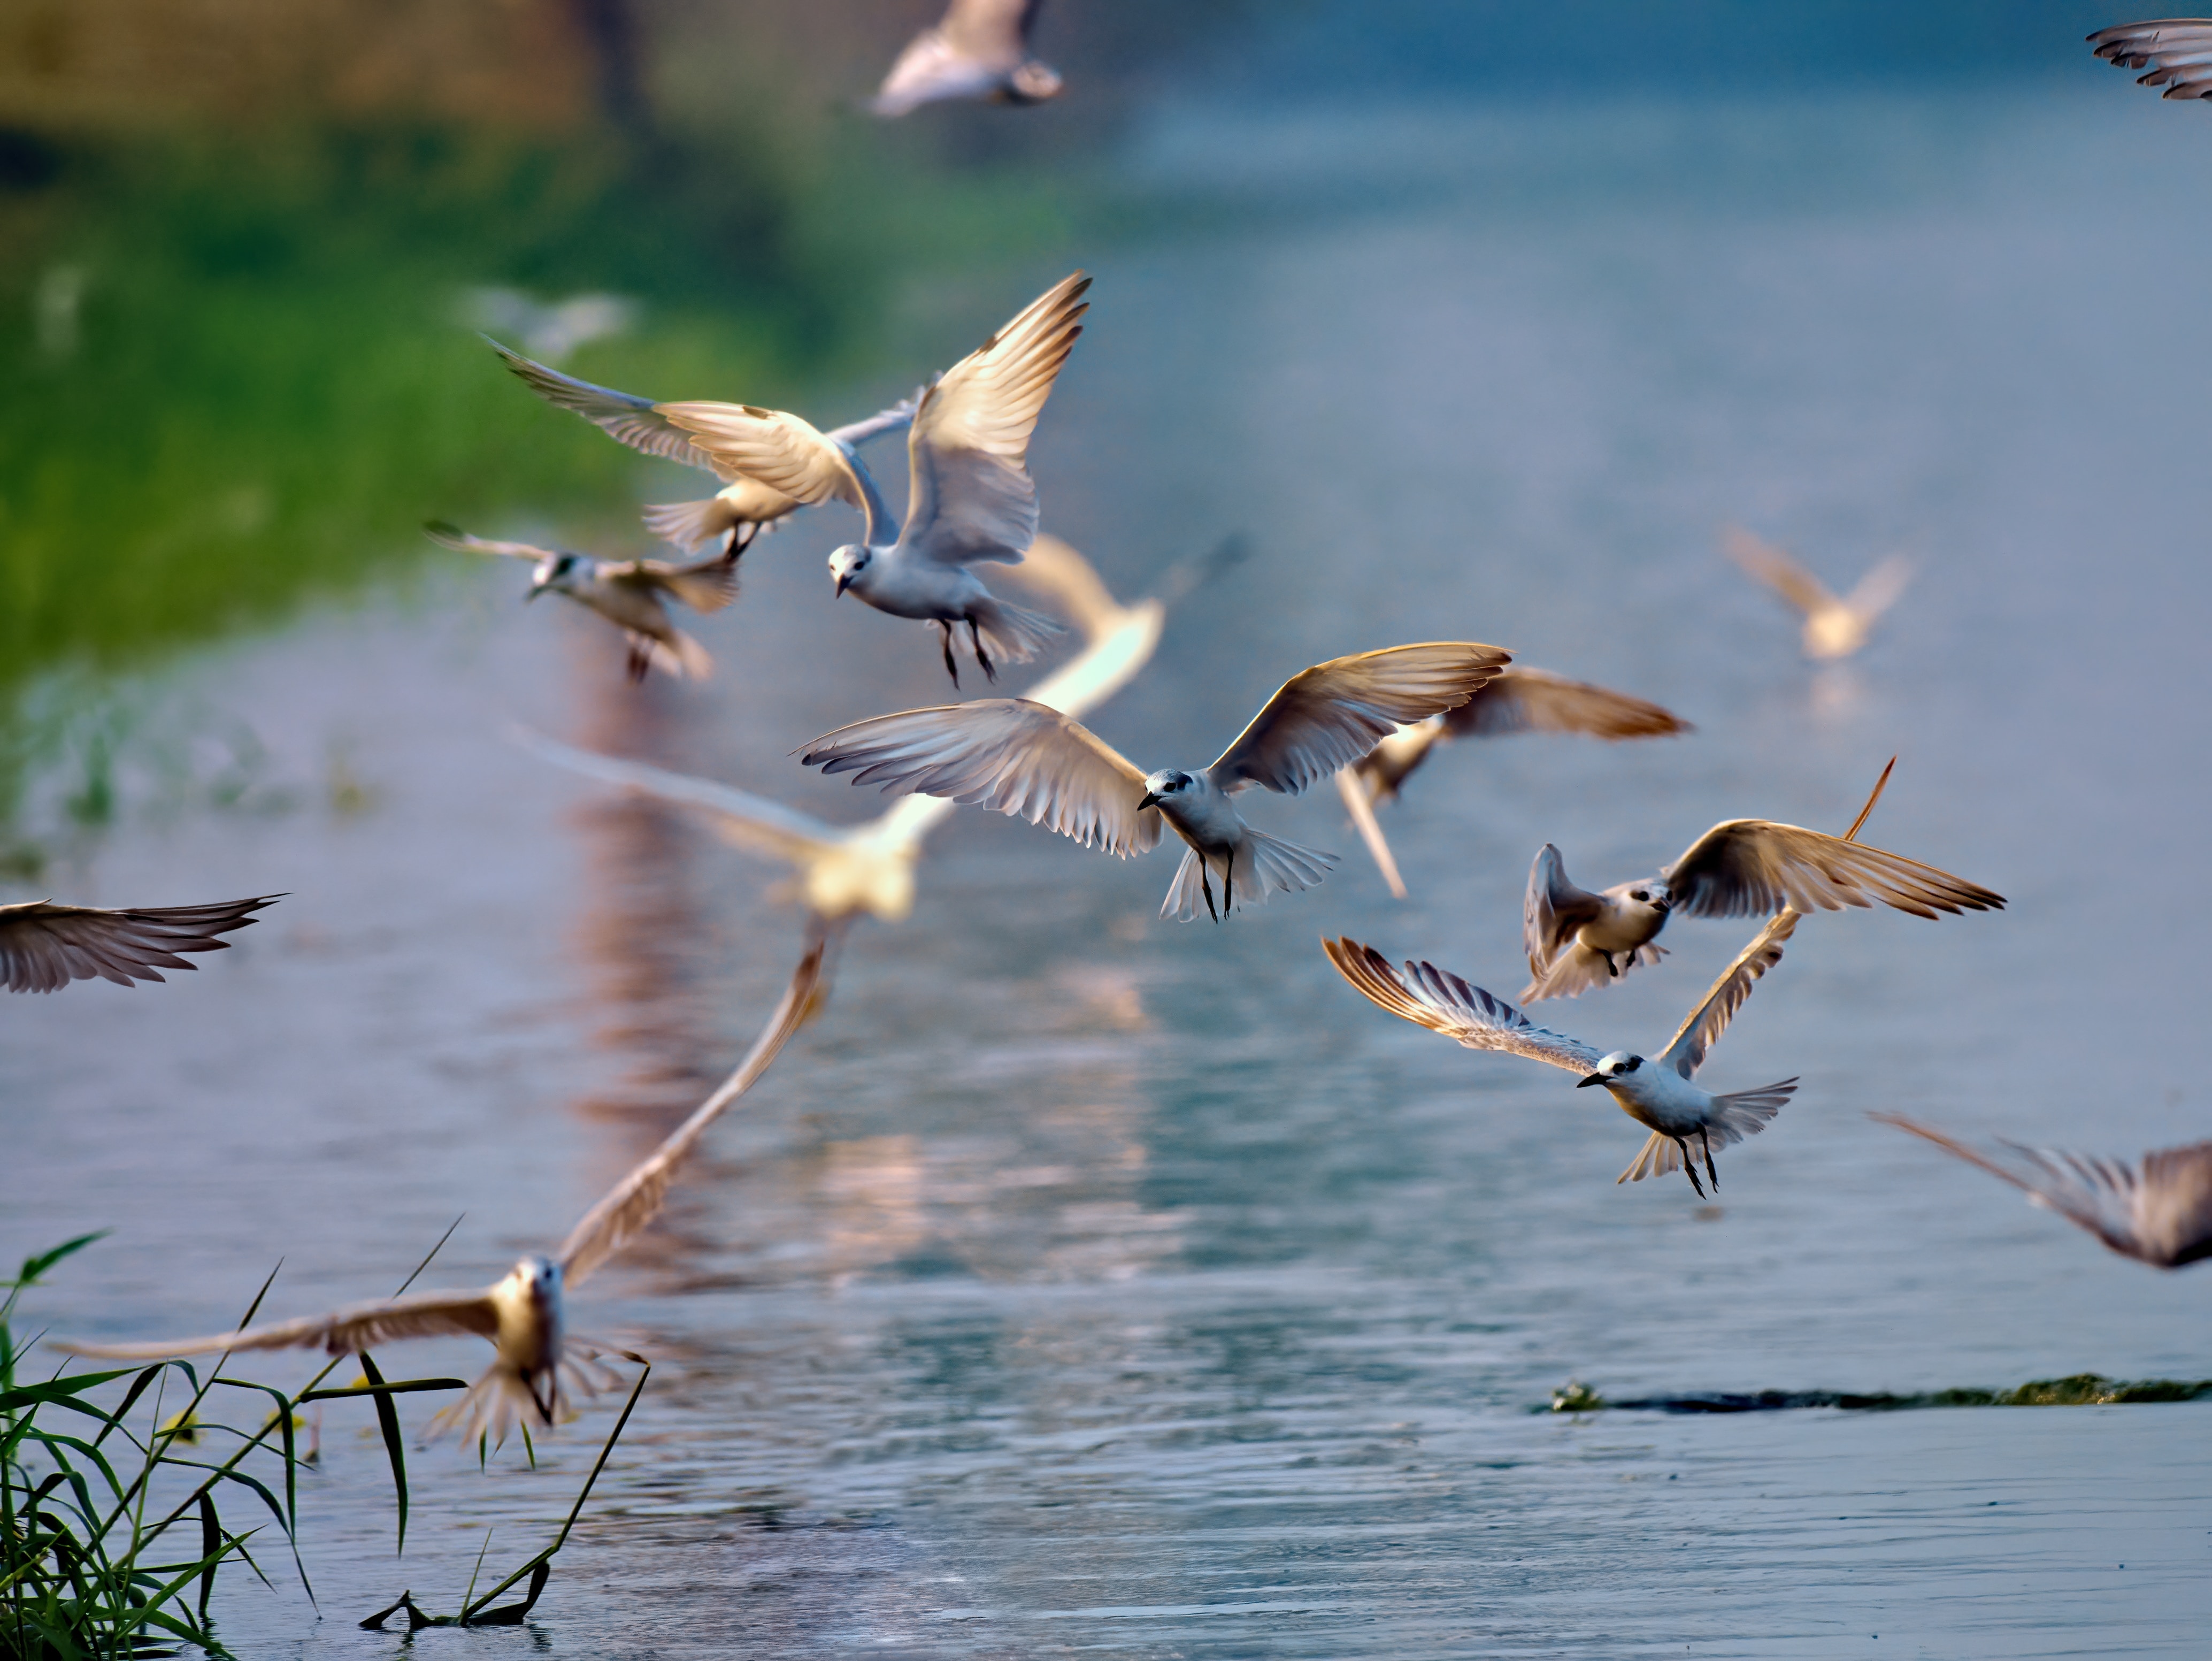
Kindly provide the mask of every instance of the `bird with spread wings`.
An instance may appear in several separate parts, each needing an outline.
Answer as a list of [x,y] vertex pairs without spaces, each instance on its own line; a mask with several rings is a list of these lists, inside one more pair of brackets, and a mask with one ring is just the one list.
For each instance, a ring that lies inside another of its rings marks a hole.
[[432,1437],[456,1428],[465,1437],[502,1440],[519,1418],[550,1427],[562,1417],[568,1402],[611,1389],[618,1380],[599,1358],[623,1353],[609,1343],[575,1334],[567,1327],[566,1295],[647,1226],[659,1212],[674,1180],[711,1123],[752,1087],[805,1019],[817,990],[824,947],[817,941],[799,964],[768,1024],[739,1065],[700,1106],[577,1221],[555,1254],[526,1256],[500,1281],[483,1289],[416,1293],[223,1334],[179,1340],[114,1344],[54,1340],[49,1345],[65,1353],[106,1359],[156,1360],[202,1353],[304,1348],[343,1355],[401,1339],[453,1335],[481,1335],[495,1344],[494,1362],[460,1399],[438,1413],[428,1427]]
[[1036,58],[1030,43],[1041,0],[952,0],[940,21],[919,33],[902,52],[869,107],[887,119],[902,116],[927,103],[951,100],[977,100],[1010,105],[1030,105],[1056,97],[1064,85],[1058,72]]
[[1725,533],[1724,546],[1730,558],[1754,579],[1765,584],[1804,615],[1802,642],[1806,656],[1820,661],[1852,656],[1866,645],[1875,623],[1900,598],[1911,579],[1911,565],[1900,556],[1893,556],[1873,568],[1846,596],[1838,597],[1805,566],[1782,550],[1740,528],[1731,527]]

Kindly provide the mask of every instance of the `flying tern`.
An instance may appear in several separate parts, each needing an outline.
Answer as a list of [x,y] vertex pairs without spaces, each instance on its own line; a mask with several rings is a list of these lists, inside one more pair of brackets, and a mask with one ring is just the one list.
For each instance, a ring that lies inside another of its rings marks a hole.
[[[804,503],[737,471],[693,444],[688,433],[668,420],[654,400],[577,380],[514,351],[487,337],[487,342],[512,371],[547,403],[580,416],[626,446],[644,454],[707,471],[722,481],[725,488],[709,499],[647,507],[641,519],[655,535],[689,552],[718,542],[723,553],[740,553],[763,532],[774,529]],[[914,405],[909,399],[867,418],[823,434],[828,441],[850,449],[909,423]],[[702,405],[697,407],[740,410],[746,406]]]
[[580,293],[553,302],[540,301],[523,291],[507,288],[483,287],[470,289],[465,295],[467,321],[478,329],[514,334],[538,356],[559,362],[591,342],[627,332],[636,322],[640,307],[622,295],[605,293]]
[[1911,567],[1900,556],[1892,556],[1869,572],[1847,597],[1838,598],[1809,570],[1783,551],[1741,529],[1729,528],[1723,541],[1727,553],[1747,573],[1770,587],[1804,614],[1803,649],[1809,658],[1825,660],[1849,658],[1864,647],[1876,622],[1901,595],[1910,581]]
[[[720,782],[568,746],[520,730],[517,739],[541,757],[582,774],[705,812],[726,841],[745,851],[789,863],[815,933],[834,934],[861,912],[890,923],[902,921],[912,910],[916,862],[926,837],[956,806],[942,797],[909,795],[875,818],[856,825],[833,825],[776,801]],[[1158,595],[1125,605],[1115,599],[1082,555],[1056,538],[1041,534],[1019,571],[1024,581],[1054,599],[1085,636],[1085,649],[1027,692],[1029,701],[1077,716],[1103,703],[1128,682],[1149,660],[1160,636],[1168,602]],[[1176,568],[1159,586],[1162,593],[1174,593],[1185,581],[1201,581],[1235,550],[1228,544],[1206,561]]]
[[553,1425],[570,1398],[595,1396],[620,1382],[598,1359],[618,1348],[568,1329],[565,1297],[659,1214],[675,1177],[709,1125],[757,1080],[804,1019],[819,980],[823,947],[817,942],[799,965],[778,1007],[746,1057],[701,1106],[582,1217],[554,1255],[526,1254],[500,1281],[476,1290],[416,1293],[240,1330],[178,1341],[114,1344],[52,1340],[51,1347],[69,1354],[129,1360],[157,1360],[195,1354],[312,1348],[337,1356],[405,1338],[476,1335],[494,1342],[495,1361],[463,1396],[434,1415],[428,1429],[433,1438],[451,1429],[501,1442],[519,1417]]
[[668,616],[663,597],[672,597],[705,614],[721,610],[735,598],[738,588],[735,551],[680,565],[653,560],[604,561],[578,553],[476,537],[438,520],[424,528],[441,545],[477,553],[532,560],[535,564],[528,600],[547,591],[561,593],[623,629],[629,647],[626,672],[634,683],[656,666],[676,677],[705,680],[712,672],[713,659],[698,642],[676,627]]
[[1979,1149],[1902,1116],[1877,1112],[1870,1117],[1918,1135],[2026,1191],[2032,1202],[2057,1213],[2096,1236],[2114,1251],[2167,1270],[2212,1256],[2212,1141],[2153,1152],[2136,1165],[2076,1153],[2032,1147],[2002,1139]]
[[1602,1056],[1590,1044],[1535,1025],[1521,1011],[1433,964],[1408,962],[1402,975],[1371,947],[1346,938],[1323,941],[1328,957],[1351,983],[1377,1006],[1474,1049],[1507,1051],[1583,1074],[1577,1086],[1602,1086],[1626,1113],[1651,1131],[1638,1155],[1616,1181],[1623,1183],[1683,1169],[1695,1191],[1705,1196],[1689,1145],[1694,1140],[1715,1190],[1718,1186],[1712,1151],[1761,1131],[1790,1098],[1799,1083],[1796,1077],[1748,1091],[1714,1095],[1692,1083],[1708,1051],[1762,975],[1779,960],[1801,914],[1786,909],[1769,922],[1717,980],[1656,1059],[1620,1050]]
[[969,99],[1024,106],[1049,100],[1063,90],[1061,76],[1032,55],[1030,41],[1040,0],[953,0],[940,21],[916,36],[902,52],[870,106],[878,116],[898,117],[931,101]]
[[2002,909],[2002,896],[1925,864],[1853,841],[1856,830],[1844,838],[1771,820],[1738,819],[1717,824],[1656,875],[1620,884],[1596,894],[1579,888],[1567,877],[1559,849],[1547,843],[1533,862],[1525,897],[1523,943],[1533,977],[1522,1001],[1572,995],[1615,981],[1638,964],[1656,963],[1665,952],[1655,941],[1672,914],[1717,917],[1757,915],[1790,905],[1802,912],[1869,906],[1874,900],[1929,920],[1939,913]]
[[58,904],[50,900],[0,905],[0,977],[9,992],[53,992],[74,980],[97,977],[128,988],[135,981],[163,982],[160,969],[195,970],[199,966],[176,954],[227,950],[233,942],[216,938],[258,922],[253,915],[283,896],[271,895],[211,904],[143,909],[108,909]]
[[2172,19],[2124,24],[2105,28],[2086,37],[2098,58],[2124,69],[2149,70],[2139,77],[2138,85],[2163,88],[2165,99],[2201,99],[2212,94],[2212,19]]
[[[1464,703],[1510,660],[1504,649],[1474,642],[1434,642],[1397,647],[1334,660],[1304,670],[1283,685],[1218,760],[1204,770],[1162,769],[1147,774],[1066,715],[1030,699],[989,699],[894,714],[849,725],[812,741],[800,759],[830,774],[854,772],[854,782],[994,808],[1122,857],[1155,847],[1165,822],[1188,844],[1160,915],[1193,919],[1200,903],[1218,922],[1241,895],[1249,901],[1316,885],[1338,856],[1298,847],[1250,828],[1231,799],[1253,785],[1293,795],[1360,757],[1399,725]],[[1210,875],[1222,876],[1223,904],[1216,910]]]
[[1585,733],[1611,740],[1663,736],[1690,730],[1688,724],[1656,703],[1524,666],[1514,665],[1501,672],[1464,704],[1424,721],[1400,727],[1364,757],[1336,774],[1337,786],[1353,821],[1394,897],[1405,898],[1407,890],[1375,811],[1397,796],[1405,781],[1423,764],[1440,740],[1498,736],[1523,733]]
[[1034,538],[1039,517],[1035,487],[1026,468],[1026,448],[1040,413],[1080,330],[1090,278],[1079,271],[1048,290],[921,393],[908,435],[909,491],[905,523],[896,525],[873,479],[851,448],[833,441],[796,415],[760,409],[696,403],[663,405],[659,409],[719,461],[804,503],[844,500],[865,514],[864,542],[839,547],[828,558],[836,594],[850,592],[888,615],[930,621],[939,629],[945,664],[957,686],[954,630],[964,623],[972,648],[988,678],[997,678],[993,657],[1025,662],[1061,630],[1050,619],[997,599],[971,569],[984,562],[1018,563]]

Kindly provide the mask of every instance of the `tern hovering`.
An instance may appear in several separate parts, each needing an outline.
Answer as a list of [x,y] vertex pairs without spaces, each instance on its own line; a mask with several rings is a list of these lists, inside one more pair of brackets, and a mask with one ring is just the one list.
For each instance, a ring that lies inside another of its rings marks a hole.
[[1829,660],[1850,657],[1864,647],[1876,622],[1902,594],[1910,580],[1911,565],[1899,556],[1893,556],[1869,570],[1847,597],[1838,598],[1809,570],[1783,551],[1741,529],[1729,528],[1723,544],[1729,557],[1749,575],[1770,587],[1804,614],[1802,648],[1809,659]]
[[554,1256],[526,1255],[504,1278],[487,1288],[424,1293],[346,1306],[328,1313],[198,1338],[118,1345],[51,1340],[51,1347],[69,1354],[129,1360],[156,1360],[202,1353],[313,1348],[337,1356],[404,1338],[477,1335],[495,1343],[495,1361],[463,1396],[432,1418],[429,1436],[458,1428],[465,1437],[501,1440],[520,1416],[549,1427],[561,1418],[568,1398],[596,1395],[620,1382],[597,1358],[623,1351],[569,1331],[564,1297],[658,1215],[672,1183],[711,1123],[754,1085],[805,1018],[818,983],[823,948],[818,942],[801,962],[766,1027],[740,1064],[691,1116],[584,1215]]
[[1547,843],[1533,862],[1524,901],[1524,945],[1533,980],[1520,995],[1523,1002],[1580,994],[1618,979],[1638,964],[1656,963],[1665,953],[1655,940],[1672,914],[1717,917],[1758,915],[1788,906],[1802,912],[1869,906],[1875,898],[1895,909],[1932,920],[1938,913],[2002,909],[2003,897],[1930,866],[1855,842],[1856,830],[1844,838],[1778,822],[1741,818],[1717,824],[1658,874],[1590,893],[1568,879],[1559,849]]
[[562,594],[623,629],[629,648],[626,670],[630,681],[641,682],[653,666],[680,678],[706,679],[712,672],[713,660],[701,643],[673,625],[667,613],[663,596],[674,598],[705,615],[729,605],[738,591],[735,551],[680,565],[653,560],[604,561],[578,553],[476,537],[440,520],[424,526],[431,538],[447,547],[488,555],[535,561],[529,600],[547,591]]
[[2069,1152],[2036,1148],[2002,1140],[1979,1149],[1901,1116],[1877,1112],[1870,1117],[1920,1136],[2026,1191],[2033,1202],[2058,1214],[2096,1236],[2115,1252],[2167,1270],[2212,1256],[2212,1141],[2149,1153],[2138,1166]]
[[2139,77],[2138,85],[2164,88],[2163,97],[2178,100],[2202,99],[2212,94],[2212,18],[2151,21],[2109,27],[2086,37],[2096,57],[2123,69],[2149,70]]
[[[1333,660],[1303,671],[1283,685],[1224,753],[1207,769],[1142,770],[1069,716],[1031,700],[994,699],[902,712],[854,723],[814,740],[800,758],[830,774],[854,772],[854,782],[994,808],[1125,858],[1156,846],[1164,821],[1188,845],[1159,915],[1193,919],[1201,901],[1218,923],[1243,895],[1247,902],[1316,885],[1338,856],[1287,843],[1248,826],[1232,798],[1254,785],[1291,795],[1357,759],[1398,726],[1463,703],[1510,660],[1502,648],[1468,642],[1405,645]],[[1224,902],[1216,910],[1210,875],[1221,874]]]
[[945,666],[957,685],[952,642],[961,624],[987,678],[997,678],[992,653],[1008,661],[1026,661],[1061,630],[1051,619],[997,599],[976,577],[972,568],[985,562],[1018,563],[1036,536],[1039,510],[1025,453],[1038,417],[1079,334],[1090,278],[1079,271],[1048,290],[921,393],[908,434],[909,487],[905,523],[895,525],[876,483],[855,454],[794,415],[761,409],[696,403],[658,406],[715,459],[804,503],[845,501],[865,513],[864,542],[839,547],[828,558],[836,594],[849,591],[889,615],[930,621],[939,631]]
[[[651,505],[643,510],[642,521],[658,536],[689,553],[718,542],[723,554],[740,554],[760,532],[771,530],[805,504],[758,481],[743,475],[693,444],[686,431],[670,422],[653,400],[577,380],[520,355],[485,337],[509,368],[546,402],[582,417],[622,443],[639,453],[709,472],[726,486],[713,497],[687,502]],[[911,400],[823,435],[830,442],[850,448],[905,425],[913,417]],[[701,405],[734,410],[745,406]]]
[[1382,804],[1395,800],[1405,781],[1424,764],[1440,740],[1528,733],[1584,733],[1611,740],[1664,736],[1690,730],[1688,724],[1653,703],[1516,664],[1504,669],[1466,703],[1419,723],[1402,727],[1382,740],[1365,757],[1336,774],[1336,781],[1348,812],[1394,897],[1403,899],[1407,891],[1374,811]]
[[1728,1146],[1761,1131],[1796,1091],[1796,1077],[1748,1091],[1715,1095],[1692,1083],[1703,1061],[1761,976],[1779,961],[1801,913],[1785,909],[1772,919],[1725,970],[1656,1059],[1620,1050],[1603,1056],[1581,1041],[1536,1026],[1515,1007],[1428,962],[1407,963],[1402,976],[1371,947],[1345,938],[1323,941],[1329,959],[1352,985],[1379,1007],[1473,1049],[1506,1051],[1583,1074],[1577,1086],[1602,1086],[1626,1113],[1651,1131],[1639,1154],[1616,1180],[1620,1183],[1681,1168],[1701,1198],[1705,1196],[1689,1145],[1694,1140],[1715,1191],[1718,1186],[1712,1148]]
[[942,20],[911,40],[887,76],[870,107],[878,116],[900,117],[927,102],[973,98],[1003,104],[1026,105],[1049,100],[1062,91],[1062,76],[1032,54],[1029,42],[1041,0],[952,0]]
[[128,988],[134,981],[164,982],[159,969],[196,970],[198,966],[177,955],[227,950],[232,943],[216,937],[258,922],[253,914],[283,897],[273,895],[210,904],[143,909],[107,909],[58,904],[48,900],[0,905],[0,977],[10,993],[54,991],[76,980],[97,977]]

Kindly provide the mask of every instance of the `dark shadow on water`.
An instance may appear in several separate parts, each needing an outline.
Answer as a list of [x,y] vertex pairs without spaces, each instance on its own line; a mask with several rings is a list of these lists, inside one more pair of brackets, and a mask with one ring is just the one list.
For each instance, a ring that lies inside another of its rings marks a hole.
[[2032,1407],[2176,1402],[2212,1398],[2212,1380],[2186,1381],[2163,1380],[2118,1381],[2093,1372],[2033,1381],[2010,1390],[1964,1388],[1914,1393],[1762,1390],[1748,1393],[1716,1391],[1610,1400],[1577,1381],[1554,1393],[1548,1412],[1576,1414],[1604,1410],[1654,1412],[1676,1415],[1720,1415],[1822,1409],[1851,1411],[1887,1411],[1959,1407]]

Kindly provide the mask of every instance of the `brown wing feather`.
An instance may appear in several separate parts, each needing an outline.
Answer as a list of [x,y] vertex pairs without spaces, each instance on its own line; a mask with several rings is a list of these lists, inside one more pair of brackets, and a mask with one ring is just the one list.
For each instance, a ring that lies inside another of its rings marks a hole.
[[121,1344],[100,1344],[50,1340],[50,1347],[68,1354],[120,1360],[157,1360],[204,1353],[313,1348],[334,1354],[352,1353],[397,1339],[471,1334],[495,1339],[497,1316],[488,1289],[465,1293],[431,1292],[347,1306],[329,1313],[197,1338]]
[[98,977],[127,987],[135,980],[162,982],[159,969],[197,969],[178,954],[226,950],[231,942],[216,938],[257,922],[253,915],[283,896],[271,895],[212,904],[131,910],[109,910],[57,904],[48,900],[0,907],[0,977],[10,992],[52,992],[74,980]]
[[1659,1058],[1662,1064],[1673,1066],[1683,1079],[1693,1077],[1712,1043],[1718,1040],[1759,980],[1784,956],[1782,943],[1791,937],[1801,913],[1786,908],[1772,918],[1719,976],[1702,1001],[1689,1013]]
[[1445,729],[1455,737],[1495,736],[1522,733],[1584,733],[1611,740],[1662,736],[1691,730],[1690,725],[1656,703],[1524,666],[1516,665],[1503,668],[1465,703],[1444,714]]
[[1893,853],[1820,832],[1770,821],[1735,820],[1716,824],[1662,873],[1675,911],[1698,916],[1753,916],[1790,906],[1802,911],[1836,910],[1881,902],[1929,919],[1938,913],[2002,909],[2003,897],[1946,872]]

